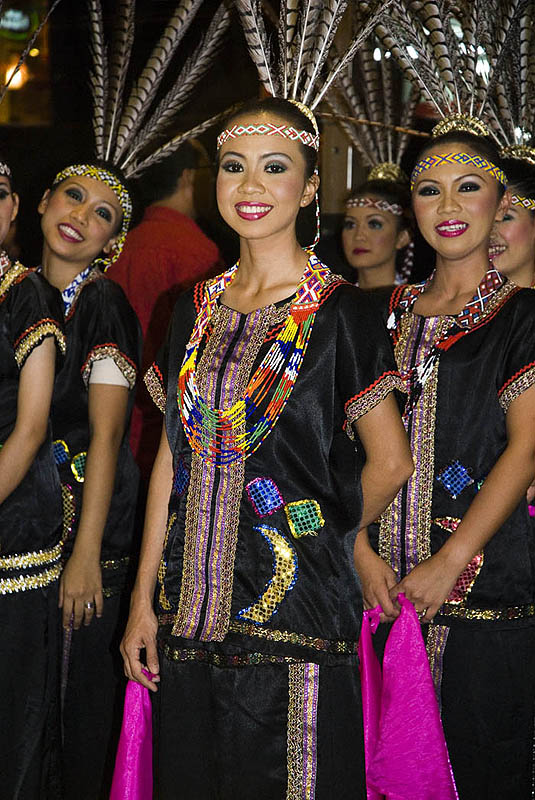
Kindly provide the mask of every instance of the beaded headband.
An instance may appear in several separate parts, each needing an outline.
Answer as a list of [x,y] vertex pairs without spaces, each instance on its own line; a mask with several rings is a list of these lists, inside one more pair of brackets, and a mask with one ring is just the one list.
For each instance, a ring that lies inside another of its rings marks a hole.
[[80,176],[87,177],[103,182],[111,188],[119,201],[123,213],[120,231],[112,251],[108,256],[96,258],[93,262],[93,266],[98,266],[104,271],[117,260],[122,251],[132,216],[132,202],[129,192],[120,180],[111,172],[104,168],[86,164],[76,164],[68,167],[57,174],[53,182],[53,187],[70,177]]
[[535,210],[535,199],[531,198],[524,197],[516,195],[512,195],[512,204],[515,205],[520,206],[527,210],[531,211]]
[[401,216],[403,213],[403,209],[401,205],[397,204],[391,204],[384,200],[375,200],[369,197],[361,197],[359,198],[350,198],[346,203],[346,208],[374,208],[385,212],[389,212],[397,216]]
[[276,125],[271,123],[265,123],[245,125],[236,124],[229,128],[222,131],[217,138],[217,148],[219,149],[227,140],[243,136],[256,135],[264,135],[268,136],[279,135],[284,137],[293,141],[299,141],[304,145],[313,147],[317,151],[319,148],[319,133],[313,134],[305,130],[300,131],[292,126],[285,124]]
[[11,179],[12,175],[11,169],[9,167],[6,162],[0,162],[0,175],[3,175]]
[[411,177],[411,190],[414,189],[415,182],[419,175],[431,168],[444,164],[454,164],[454,163],[473,166],[488,173],[494,178],[505,186],[507,185],[507,180],[505,175],[501,169],[491,162],[480,156],[476,155],[473,156],[466,153],[452,153],[440,154],[426,157],[417,163],[412,172]]

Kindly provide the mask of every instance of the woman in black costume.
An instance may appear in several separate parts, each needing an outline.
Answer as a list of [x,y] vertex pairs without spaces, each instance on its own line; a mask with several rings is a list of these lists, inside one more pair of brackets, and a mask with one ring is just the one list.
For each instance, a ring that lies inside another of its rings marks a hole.
[[119,255],[131,217],[131,201],[120,174],[104,164],[70,166],[60,173],[39,204],[44,241],[42,271],[50,283],[61,290],[64,302],[67,355],[64,369],[55,386],[51,414],[56,462],[62,486],[67,534],[63,555],[65,563],[60,586],[60,602],[65,630],[62,680],[65,796],[95,798],[106,795],[107,768],[111,765],[116,733],[114,726],[122,700],[123,682],[117,666],[118,645],[124,621],[121,611],[132,543],[138,474],[128,443],[127,429],[138,365],[140,338],[139,323],[121,288],[105,276],[103,270]]
[[417,470],[376,525],[370,527],[371,550],[364,532],[358,534],[356,554],[367,605],[381,604],[388,619],[396,615],[395,598],[402,590],[419,611],[426,635],[430,663],[442,709],[443,724],[459,795],[464,800],[527,800],[532,794],[535,666],[535,547],[525,494],[535,471],[535,293],[515,286],[488,263],[488,249],[492,225],[506,214],[510,201],[496,148],[490,141],[467,132],[454,130],[436,138],[425,148],[413,173],[413,207],[420,231],[437,253],[436,269],[426,283],[397,288],[391,297],[389,322],[398,366],[405,379],[409,398],[404,418]]
[[[65,352],[61,298],[38,273],[11,261],[5,252],[0,251],[0,532],[0,621],[1,637],[0,680],[2,688],[0,695],[0,791],[3,797],[31,799],[59,797],[58,770],[59,766],[58,707],[56,700],[58,690],[59,646],[57,631],[57,609],[61,554],[62,520],[61,491],[53,456],[49,419],[56,361]],[[0,164],[0,243],[4,240],[18,209],[18,196],[13,192],[11,170],[2,160]]]
[[301,797],[334,798],[364,797],[360,690],[356,654],[362,606],[358,577],[352,562],[356,527],[373,519],[413,468],[393,393],[399,383],[385,331],[366,297],[298,246],[294,225],[300,208],[312,202],[319,182],[314,173],[318,133],[309,110],[274,98],[246,106],[219,135],[218,205],[224,218],[241,236],[240,264],[186,293],[177,303],[167,345],[147,376],[147,384],[166,417],[161,442],[151,481],[142,554],[123,651],[128,676],[156,689],[141,673],[140,648],[146,648],[146,663],[161,679],[155,699],[156,772],[159,797],[192,799]]

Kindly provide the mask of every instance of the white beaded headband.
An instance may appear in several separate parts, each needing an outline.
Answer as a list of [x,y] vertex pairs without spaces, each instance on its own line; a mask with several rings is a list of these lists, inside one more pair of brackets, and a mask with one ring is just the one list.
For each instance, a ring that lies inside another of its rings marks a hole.
[[222,131],[217,138],[217,148],[219,149],[227,140],[243,136],[258,135],[264,135],[268,136],[279,135],[284,137],[293,141],[299,141],[304,145],[313,147],[317,151],[319,148],[319,134],[313,134],[310,132],[302,130],[300,131],[292,126],[285,124],[276,125],[271,123],[243,125],[237,124],[229,128]]
[[531,211],[535,210],[535,199],[521,196],[517,195],[512,195],[512,204],[515,205],[520,206],[527,210]]
[[346,208],[373,208],[382,211],[392,213],[393,215],[400,216],[403,214],[403,209],[401,205],[395,203],[391,204],[384,200],[375,200],[369,197],[360,197],[358,198],[350,198],[346,203]]

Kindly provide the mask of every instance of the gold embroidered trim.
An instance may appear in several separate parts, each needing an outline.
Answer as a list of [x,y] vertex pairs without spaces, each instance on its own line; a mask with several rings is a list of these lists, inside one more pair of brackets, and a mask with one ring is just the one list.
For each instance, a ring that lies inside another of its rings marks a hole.
[[[416,470],[408,481],[405,490],[400,491],[389,508],[382,514],[379,535],[379,554],[394,570],[397,574],[401,575],[401,547],[405,546],[408,571],[431,555],[430,545],[431,511],[434,475],[434,442],[439,360],[433,366],[431,372],[424,385],[421,397],[413,411],[410,422],[410,443]],[[410,370],[415,334],[420,323],[419,317],[407,312],[401,319],[401,335],[395,347],[396,362],[401,373],[405,374]],[[428,353],[434,343],[451,325],[451,317],[442,317],[436,326],[423,334],[421,345]],[[404,507],[406,511],[405,525],[402,530],[401,522]],[[424,342],[424,335],[429,340]],[[405,421],[406,428],[409,423]]]
[[113,570],[118,570],[128,565],[130,561],[130,556],[125,556],[119,559],[112,559],[104,561],[101,561],[100,565],[102,569]]
[[252,666],[260,664],[302,664],[302,660],[293,657],[253,652],[234,654],[223,654],[212,652],[202,649],[174,648],[167,644],[164,644],[161,649],[166,657],[170,660],[177,662],[185,662],[192,661],[210,664],[217,667],[239,667]]
[[427,635],[426,648],[437,699],[440,709],[441,705],[441,689],[443,670],[443,658],[449,632],[449,627],[445,626],[437,625],[430,623]]
[[111,357],[127,381],[130,389],[134,388],[137,376],[137,369],[133,363],[123,354],[115,344],[105,344],[95,346],[90,352],[82,368],[82,378],[87,389],[89,384],[91,369],[94,362]]
[[290,664],[288,668],[289,674],[289,689],[287,743],[287,762],[288,780],[286,800],[314,800],[315,792],[317,757],[316,747],[318,694],[319,686],[319,665],[312,663]]
[[462,605],[445,603],[439,611],[440,616],[452,617],[456,617],[468,620],[497,621],[520,619],[535,616],[535,604],[530,604],[499,609],[492,609],[470,608]]
[[250,636],[254,636],[275,642],[281,642],[310,648],[322,652],[327,652],[343,654],[353,654],[357,652],[357,642],[346,640],[332,640],[309,636],[304,634],[290,631],[267,628],[249,622],[234,620],[229,624],[229,632]]
[[167,563],[165,560],[165,549],[166,549],[170,531],[174,524],[177,518],[177,513],[172,513],[169,519],[163,545],[163,549],[162,556],[158,570],[157,578],[160,585],[159,602],[161,607],[165,610],[170,611],[171,606],[166,596],[164,584],[167,568]]
[[10,594],[44,587],[52,583],[59,578],[62,567],[60,563],[43,572],[32,576],[19,576],[11,578],[4,578],[0,579],[0,594]]
[[62,354],[66,353],[66,344],[64,336],[57,324],[52,320],[43,320],[23,334],[15,350],[15,359],[19,368],[22,366],[28,356],[35,347],[41,343],[43,339],[49,336],[54,337]]
[[404,383],[400,375],[394,374],[386,374],[379,379],[373,386],[367,389],[358,397],[350,402],[346,409],[347,427],[346,429],[349,437],[354,441],[354,433],[352,429],[352,424],[374,408],[386,398],[388,394],[394,390],[405,392]]
[[59,560],[62,548],[62,543],[60,542],[52,548],[20,554],[14,554],[10,556],[5,556],[0,558],[0,569],[22,569],[51,564]]
[[514,400],[530,388],[535,384],[535,366],[533,366],[518,377],[510,382],[499,398],[500,406],[506,414],[513,400]]
[[[220,468],[206,462],[194,451],[192,455],[190,482],[187,495],[182,579],[178,609],[172,633],[176,636],[194,637],[200,619],[202,607],[206,600],[205,619],[201,633],[195,637],[203,641],[222,641],[228,631],[233,584],[233,573],[239,521],[239,509],[244,486],[245,464],[242,458]],[[254,363],[271,323],[271,312],[265,311],[249,315],[252,329],[248,338],[243,340],[243,352],[233,354],[238,367],[229,384],[221,389],[221,407],[231,404],[233,397],[243,396]],[[217,357],[235,311],[225,306],[219,306],[213,317],[213,329],[197,368],[197,384],[203,397],[213,388],[210,382],[216,380],[212,365],[220,363]],[[214,493],[226,500],[216,503],[216,510],[210,514],[200,515],[199,510],[210,508]],[[245,433],[245,419],[234,433]]]
[[31,272],[19,262],[15,262],[3,275],[0,280],[0,302],[2,302],[11,288],[16,282],[18,278],[22,276],[26,272]]
[[159,410],[164,414],[166,409],[166,393],[161,378],[158,374],[154,365],[152,365],[145,374],[144,378],[144,382],[149,393],[153,401]]

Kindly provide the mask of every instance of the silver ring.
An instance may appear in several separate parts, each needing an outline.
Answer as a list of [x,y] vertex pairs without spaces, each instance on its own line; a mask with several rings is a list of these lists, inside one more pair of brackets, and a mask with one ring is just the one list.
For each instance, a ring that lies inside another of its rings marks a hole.
[[419,612],[417,612],[417,615],[419,619],[421,619],[425,616],[427,612],[427,608],[423,609]]
[[92,610],[94,607],[94,602],[90,601],[87,601],[84,605],[87,610]]

